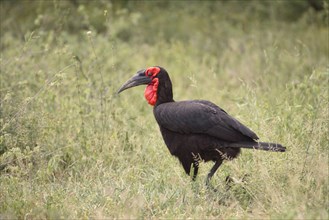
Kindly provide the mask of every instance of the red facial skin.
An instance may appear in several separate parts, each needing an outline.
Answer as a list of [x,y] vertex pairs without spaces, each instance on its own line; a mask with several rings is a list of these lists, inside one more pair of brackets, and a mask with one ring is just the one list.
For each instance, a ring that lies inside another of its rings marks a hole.
[[147,86],[144,93],[144,96],[150,105],[154,106],[157,100],[157,91],[159,83],[159,82],[158,78],[153,78],[160,72],[160,68],[158,67],[149,67],[145,72],[145,74],[146,76],[151,78],[152,80],[153,81],[149,84]]

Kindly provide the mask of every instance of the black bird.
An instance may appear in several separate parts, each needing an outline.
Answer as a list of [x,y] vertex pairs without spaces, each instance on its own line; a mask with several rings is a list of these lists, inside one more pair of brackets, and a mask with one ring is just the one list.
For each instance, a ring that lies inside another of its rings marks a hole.
[[214,161],[215,163],[207,176],[206,183],[208,185],[211,178],[224,160],[231,160],[237,157],[240,152],[240,148],[246,148],[270,151],[284,152],[286,148],[279,144],[273,143],[257,142],[258,136],[248,128],[212,102],[204,100],[192,100],[175,102],[173,98],[172,85],[170,78],[167,72],[163,67],[155,66],[139,71],[118,90],[119,93],[129,88],[141,85],[147,85],[144,95],[149,104],[154,106],[153,111],[156,120],[160,128],[164,141],[168,148],[171,154],[177,157],[184,168],[186,174],[190,175],[191,166],[193,165],[194,170],[192,178],[194,181],[198,173],[198,168],[200,160],[205,161]]

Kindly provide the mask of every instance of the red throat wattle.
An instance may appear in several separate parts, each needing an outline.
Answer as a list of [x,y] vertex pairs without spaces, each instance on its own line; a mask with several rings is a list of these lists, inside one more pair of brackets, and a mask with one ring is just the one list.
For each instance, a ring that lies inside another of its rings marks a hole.
[[148,85],[147,86],[144,93],[144,96],[150,105],[154,106],[157,100],[157,91],[159,83],[159,82],[158,78],[154,78],[150,84]]

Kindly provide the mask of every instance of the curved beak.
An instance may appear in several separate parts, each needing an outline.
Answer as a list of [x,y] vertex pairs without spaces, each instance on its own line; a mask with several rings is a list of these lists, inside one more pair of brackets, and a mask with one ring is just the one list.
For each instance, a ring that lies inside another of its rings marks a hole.
[[121,92],[129,88],[135,87],[135,86],[148,84],[152,81],[149,77],[145,76],[145,70],[142,70],[138,71],[136,75],[135,75],[122,85],[120,89],[116,92],[118,93],[122,93]]

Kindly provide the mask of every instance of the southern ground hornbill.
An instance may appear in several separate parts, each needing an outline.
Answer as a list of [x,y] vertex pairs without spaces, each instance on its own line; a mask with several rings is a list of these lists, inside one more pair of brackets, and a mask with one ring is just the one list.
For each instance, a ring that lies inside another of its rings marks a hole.
[[207,176],[206,183],[208,185],[211,178],[224,160],[231,160],[237,157],[240,152],[240,148],[246,148],[280,152],[284,152],[286,148],[279,144],[273,143],[257,142],[258,136],[252,131],[215,104],[211,102],[203,100],[195,100],[175,102],[173,98],[172,85],[170,78],[166,70],[160,66],[155,66],[139,71],[118,90],[119,93],[129,88],[141,85],[147,85],[144,95],[149,104],[154,106],[153,111],[156,120],[160,128],[164,141],[168,148],[171,154],[177,157],[183,166],[186,173],[190,176],[190,171],[192,164],[194,169],[192,179],[195,180],[198,172],[199,161],[214,161],[215,163]]

